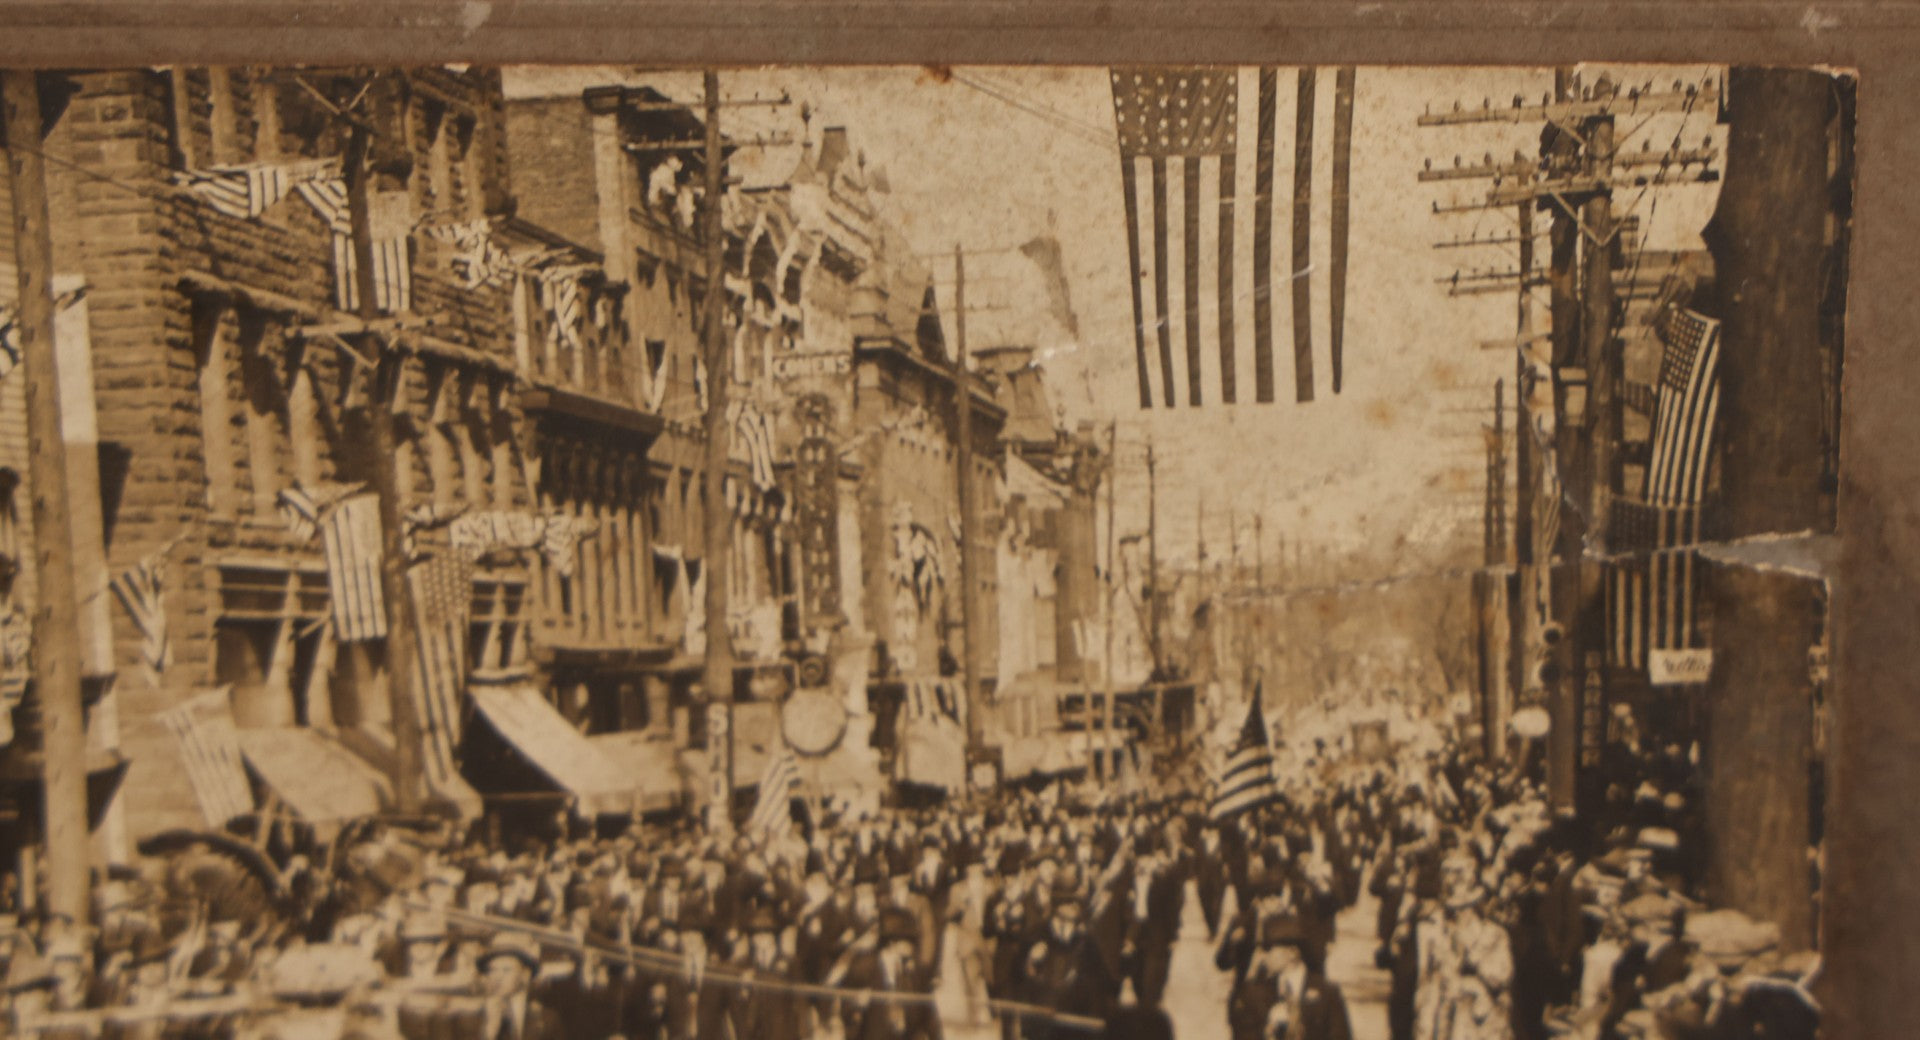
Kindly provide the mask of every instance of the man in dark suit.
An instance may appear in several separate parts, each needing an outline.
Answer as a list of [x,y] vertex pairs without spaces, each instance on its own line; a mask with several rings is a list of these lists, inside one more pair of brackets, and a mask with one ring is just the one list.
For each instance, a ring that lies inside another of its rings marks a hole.
[[854,950],[829,980],[829,985],[862,992],[861,996],[848,998],[842,1002],[841,1018],[846,1040],[941,1040],[941,1024],[931,999],[932,980],[928,969],[917,962],[915,954],[919,940],[919,929],[910,914],[890,909],[882,918],[879,944]]
[[1233,1040],[1352,1040],[1347,1007],[1341,989],[1301,956],[1307,931],[1296,917],[1276,916],[1262,922],[1258,937],[1258,947],[1244,977],[1236,984],[1230,996],[1228,1014]]
[[565,1027],[558,1015],[543,1005],[531,992],[531,984],[539,968],[538,947],[531,939],[510,933],[501,933],[495,937],[478,961],[484,998],[481,1012],[464,1019],[455,1031],[457,1040],[568,1040]]

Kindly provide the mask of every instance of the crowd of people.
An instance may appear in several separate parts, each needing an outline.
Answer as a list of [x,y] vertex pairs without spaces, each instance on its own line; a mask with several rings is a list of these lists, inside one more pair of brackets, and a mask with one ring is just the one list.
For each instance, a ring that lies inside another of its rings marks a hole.
[[[1202,930],[1229,995],[1213,1034],[1240,1040],[1352,1040],[1352,1009],[1328,965],[1339,916],[1371,900],[1378,967],[1391,977],[1387,1019],[1393,1040],[1812,1037],[1811,955],[1783,955],[1768,927],[1691,901],[1661,814],[1683,811],[1665,797],[1622,799],[1648,825],[1606,835],[1551,812],[1536,782],[1445,744],[1420,753],[1364,761],[1338,750],[1288,764],[1266,804],[1219,818],[1203,785],[1145,784],[1124,794],[1087,784],[977,794],[918,810],[804,811],[772,831],[719,835],[688,821],[512,844],[437,830],[372,827],[331,871],[304,854],[281,873],[218,871],[218,848],[112,873],[97,886],[92,928],[84,933],[55,918],[17,924],[0,938],[6,1020],[14,1035],[48,1037],[401,1037],[407,1040],[748,1040],[934,1040],[955,1022],[996,1029],[1005,1040],[1174,1035],[1167,1007],[1178,943]],[[961,1005],[934,996],[942,977]]]

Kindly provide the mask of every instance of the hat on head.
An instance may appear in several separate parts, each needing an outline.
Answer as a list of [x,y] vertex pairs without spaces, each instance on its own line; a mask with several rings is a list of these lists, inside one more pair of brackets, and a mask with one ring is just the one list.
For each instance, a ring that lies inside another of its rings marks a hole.
[[1290,914],[1282,914],[1269,917],[1262,922],[1258,931],[1258,944],[1263,947],[1270,947],[1286,945],[1299,946],[1305,942],[1305,931],[1298,917]]
[[494,961],[501,957],[511,957],[519,961],[530,971],[537,971],[539,967],[539,955],[537,946],[531,938],[508,932],[502,932],[495,935],[477,959],[478,967],[484,970]]
[[889,910],[882,915],[881,924],[881,939],[883,943],[902,942],[917,942],[919,938],[919,931],[911,914],[901,910]]
[[750,933],[777,933],[781,927],[778,917],[770,907],[763,907],[756,910],[750,915],[746,924],[746,931]]
[[408,915],[401,925],[399,936],[402,942],[437,942],[446,939],[445,923],[438,914],[416,912]]

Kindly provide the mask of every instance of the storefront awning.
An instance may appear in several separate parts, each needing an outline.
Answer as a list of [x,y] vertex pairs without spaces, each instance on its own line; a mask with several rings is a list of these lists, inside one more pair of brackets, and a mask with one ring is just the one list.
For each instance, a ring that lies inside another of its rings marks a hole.
[[386,778],[360,757],[324,733],[310,728],[287,727],[237,730],[237,736],[244,758],[265,785],[302,818],[317,824],[331,824],[378,813],[391,801],[391,788]]
[[652,811],[669,808],[679,803],[682,792],[682,783],[676,767],[676,751],[670,738],[658,738],[642,732],[620,732],[588,737],[587,741],[624,776],[633,787],[641,810]]
[[580,810],[588,815],[627,814],[640,802],[640,782],[624,773],[612,760],[554,710],[536,687],[524,684],[497,686],[476,685],[470,688],[475,704],[502,738],[561,789],[580,798]]

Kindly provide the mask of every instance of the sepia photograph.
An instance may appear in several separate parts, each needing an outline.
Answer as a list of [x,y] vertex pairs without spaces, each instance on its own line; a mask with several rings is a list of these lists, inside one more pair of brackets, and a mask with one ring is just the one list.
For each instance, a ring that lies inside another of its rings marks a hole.
[[1809,1040],[1823,1034],[1830,699],[1858,75],[1832,66],[1588,63],[1561,65],[184,65],[0,70],[5,206],[0,285],[0,1035],[49,1040]]

